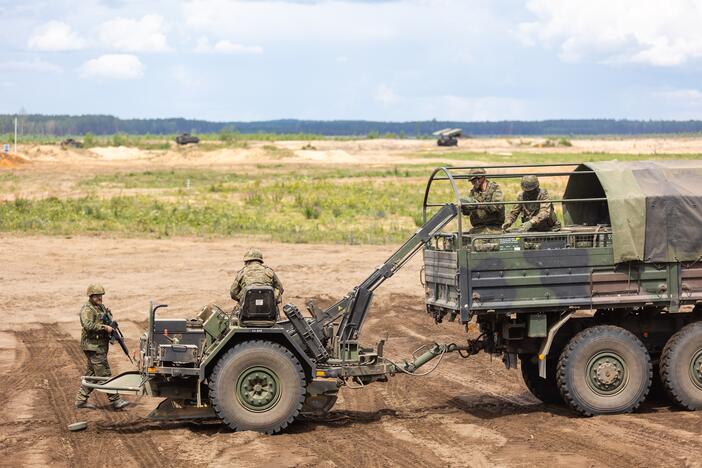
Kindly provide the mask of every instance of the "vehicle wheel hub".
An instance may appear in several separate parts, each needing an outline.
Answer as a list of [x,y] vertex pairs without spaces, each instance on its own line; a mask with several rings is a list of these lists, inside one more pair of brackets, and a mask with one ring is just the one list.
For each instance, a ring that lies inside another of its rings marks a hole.
[[626,365],[621,357],[614,353],[608,352],[600,353],[593,357],[588,364],[587,373],[587,380],[588,384],[592,390],[601,395],[612,395],[617,393],[623,389],[628,375],[628,371]]
[[266,411],[276,404],[280,396],[279,380],[277,376],[272,370],[262,367],[254,367],[243,372],[239,378],[237,384],[237,397],[240,403],[249,410],[256,412]]
[[690,376],[694,385],[701,389],[702,389],[702,348],[694,354],[691,362],[690,371]]

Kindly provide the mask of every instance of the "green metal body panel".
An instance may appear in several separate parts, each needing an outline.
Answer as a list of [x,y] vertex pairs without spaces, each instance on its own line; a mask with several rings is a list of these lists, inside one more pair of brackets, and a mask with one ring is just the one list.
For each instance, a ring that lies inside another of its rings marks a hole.
[[261,328],[254,328],[232,327],[226,334],[226,335],[216,342],[212,348],[207,350],[200,364],[200,373],[203,378],[207,378],[207,371],[224,352],[239,343],[251,340],[266,340],[278,343],[288,348],[300,361],[308,376],[313,376],[316,370],[316,365],[304,351],[301,345],[296,340],[292,339],[290,334],[286,329],[281,327]]
[[[473,315],[493,312],[561,312],[566,309],[609,309],[651,306],[665,308],[671,313],[678,312],[681,305],[694,304],[702,298],[702,266],[686,265],[675,263],[654,264],[641,262],[615,264],[612,246],[581,248],[569,246],[578,244],[565,239],[571,234],[549,233],[549,240],[564,238],[561,248],[533,248],[526,250],[514,250],[515,239],[527,240],[524,235],[515,234],[511,241],[503,234],[500,244],[508,247],[504,250],[484,252],[471,250],[469,241],[462,247],[455,250],[456,242],[441,242],[427,245],[424,250],[426,304],[429,309],[439,309],[451,314],[460,314],[462,323],[468,321]],[[683,276],[688,280],[682,290]]]

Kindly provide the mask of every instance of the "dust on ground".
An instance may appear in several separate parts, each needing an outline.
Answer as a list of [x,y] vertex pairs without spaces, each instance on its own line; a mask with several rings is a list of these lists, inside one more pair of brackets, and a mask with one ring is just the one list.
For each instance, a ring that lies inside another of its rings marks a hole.
[[[72,406],[85,360],[79,348],[78,312],[88,283],[100,280],[107,289],[105,301],[122,325],[130,349],[136,349],[150,300],[169,304],[168,316],[192,317],[204,303],[215,301],[228,305],[227,291],[247,247],[257,245],[285,284],[285,301],[301,305],[311,296],[327,302],[343,295],[393,252],[393,246],[343,246],[264,243],[252,237],[233,240],[72,238],[1,235],[0,308],[4,311],[0,335],[0,465],[57,466],[224,466],[495,466],[698,466],[702,440],[702,414],[673,410],[663,402],[647,402],[637,414],[579,418],[561,406],[541,404],[528,393],[517,372],[505,370],[499,359],[484,355],[463,359],[456,355],[447,356],[435,373],[423,378],[402,375],[359,389],[342,389],[338,403],[327,417],[298,421],[280,435],[270,436],[250,432],[234,433],[221,425],[149,421],[143,418],[159,401],[144,397],[127,411],[111,412],[103,395],[98,396],[99,411],[75,410]],[[461,326],[455,323],[436,324],[425,314],[416,258],[379,290],[362,335],[365,345],[387,337],[386,356],[403,358],[427,342],[460,342],[466,338]],[[114,372],[130,370],[130,364],[117,347],[109,353]],[[87,419],[89,429],[74,434],[66,430],[67,423]]]

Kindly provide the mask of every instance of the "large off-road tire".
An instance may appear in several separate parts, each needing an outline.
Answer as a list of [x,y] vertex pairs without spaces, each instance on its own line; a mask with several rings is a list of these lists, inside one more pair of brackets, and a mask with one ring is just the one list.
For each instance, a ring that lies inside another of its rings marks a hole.
[[620,327],[608,325],[599,325],[582,331],[573,337],[563,350],[559,359],[557,369],[557,382],[564,402],[575,411],[586,416],[617,413],[625,413],[633,411],[644,401],[651,385],[652,367],[649,353],[639,339],[630,332]]
[[249,341],[235,346],[222,356],[217,363],[209,379],[210,399],[215,411],[227,426],[235,430],[250,430],[271,434],[278,432],[286,427],[298,416],[306,394],[306,383],[303,369],[299,362],[289,350],[277,344],[266,341]]
[[552,359],[547,359],[547,378],[544,379],[539,376],[538,361],[534,355],[522,355],[520,362],[521,373],[525,384],[532,395],[544,403],[551,404],[563,403],[563,401],[556,379],[556,362]]
[[663,385],[670,398],[676,405],[689,410],[702,410],[702,322],[696,322],[687,325],[681,329],[669,339],[662,352],[660,363],[660,374]]
[[328,413],[336,403],[338,397],[337,393],[332,395],[323,395],[307,396],[300,413],[307,416],[322,416]]

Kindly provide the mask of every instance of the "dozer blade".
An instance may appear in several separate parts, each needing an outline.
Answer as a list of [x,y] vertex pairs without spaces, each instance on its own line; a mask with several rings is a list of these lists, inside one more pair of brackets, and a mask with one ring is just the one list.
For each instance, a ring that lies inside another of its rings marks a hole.
[[144,385],[147,379],[142,374],[137,371],[129,371],[113,377],[82,376],[82,385],[105,393],[116,394],[133,394],[138,395],[144,393]]
[[146,418],[156,420],[182,420],[205,419],[216,419],[217,416],[213,408],[205,406],[201,407],[184,405],[177,403],[169,398],[167,398],[160,403]]

